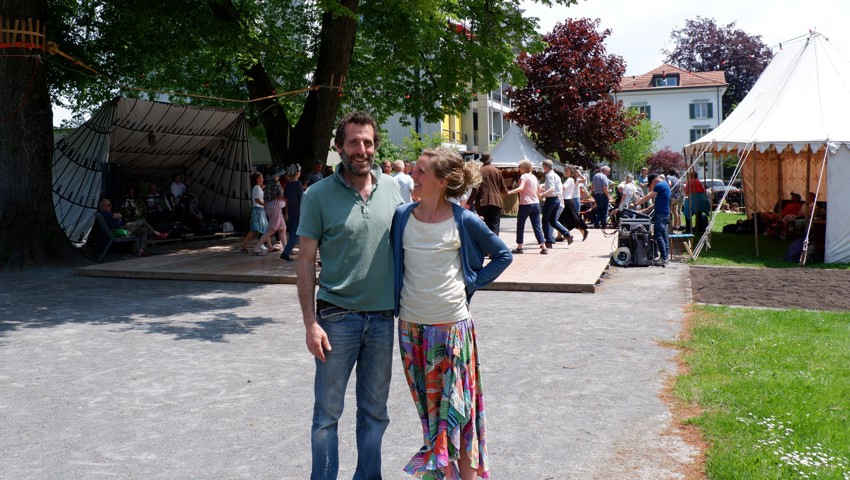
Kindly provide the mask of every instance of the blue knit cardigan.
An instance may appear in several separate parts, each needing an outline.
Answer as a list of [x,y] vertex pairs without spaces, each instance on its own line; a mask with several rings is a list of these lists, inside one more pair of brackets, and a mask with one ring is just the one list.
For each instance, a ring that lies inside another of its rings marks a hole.
[[[474,213],[452,202],[453,214],[460,238],[460,255],[466,289],[467,305],[476,290],[491,283],[509,266],[513,259],[510,250],[500,238],[489,230],[482,220]],[[404,254],[402,242],[404,229],[412,211],[419,203],[415,202],[400,205],[395,212],[392,223],[391,234],[394,259],[394,312],[398,317],[400,306],[400,296],[403,284],[404,268]],[[488,252],[492,257],[485,267],[484,258]]]

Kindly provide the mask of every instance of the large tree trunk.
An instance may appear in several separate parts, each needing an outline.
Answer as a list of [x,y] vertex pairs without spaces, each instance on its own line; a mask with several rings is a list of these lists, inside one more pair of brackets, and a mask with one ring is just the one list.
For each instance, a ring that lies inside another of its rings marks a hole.
[[[316,160],[326,162],[329,145],[335,126],[335,121],[341,101],[341,91],[333,88],[322,88],[309,92],[303,112],[294,130],[294,138],[303,143],[299,149],[310,156],[299,158],[303,171],[308,171]],[[356,33],[356,22],[352,16],[336,16],[326,12],[323,17],[317,66],[312,84],[326,86],[339,86],[347,74],[354,49]],[[360,0],[343,0],[339,3],[356,15]]]
[[[352,16],[336,15],[325,13],[322,20],[319,51],[313,85],[323,87],[308,93],[304,109],[294,129],[277,99],[258,100],[256,106],[260,114],[259,119],[265,131],[272,163],[276,165],[301,164],[304,172],[309,171],[316,160],[326,162],[330,142],[335,126],[335,121],[341,100],[341,90],[327,87],[342,87],[350,65],[356,37],[356,22]],[[276,88],[263,65],[259,62],[244,68],[248,80],[247,85],[251,98],[261,98],[274,95]],[[243,25],[237,11],[230,0],[219,0],[211,3],[213,15],[223,21],[237,25]],[[360,0],[342,0],[340,4],[356,15]]]
[[[54,212],[51,187],[53,140],[51,103],[45,79],[46,64],[41,57],[46,53],[40,48],[4,48],[0,57],[0,270],[15,269],[34,266],[80,264],[84,259],[73,247],[59,226]],[[44,25],[45,0],[0,0],[0,13],[13,24],[18,19]]]

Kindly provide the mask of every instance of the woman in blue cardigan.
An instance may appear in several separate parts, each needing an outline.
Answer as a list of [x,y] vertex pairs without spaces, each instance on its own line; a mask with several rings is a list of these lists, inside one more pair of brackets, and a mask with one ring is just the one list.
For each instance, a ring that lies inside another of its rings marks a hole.
[[[395,260],[395,313],[399,320],[399,344],[406,377],[422,424],[425,444],[404,469],[410,475],[455,479],[489,478],[484,407],[479,371],[475,331],[468,304],[475,291],[496,279],[512,261],[511,253],[503,241],[491,231],[477,215],[452,202],[481,181],[476,163],[464,163],[458,153],[443,147],[424,151],[411,175],[414,182],[414,195],[421,201],[400,205],[393,218],[392,237]],[[487,254],[491,260],[484,264]]]

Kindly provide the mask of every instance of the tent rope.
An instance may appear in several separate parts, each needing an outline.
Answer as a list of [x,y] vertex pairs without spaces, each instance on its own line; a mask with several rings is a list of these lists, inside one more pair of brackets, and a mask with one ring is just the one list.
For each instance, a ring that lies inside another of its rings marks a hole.
[[[693,259],[697,259],[705,246],[711,249],[710,240],[710,235],[718,214],[724,201],[726,200],[729,190],[727,189],[718,203],[706,229],[702,236],[693,250]],[[741,172],[745,163],[753,149],[753,142],[748,142],[744,148],[744,154],[739,161],[732,175],[731,180],[737,179]],[[710,149],[714,142],[712,142],[705,149],[700,156],[704,155],[706,151]]]
[[821,169],[813,201],[813,205],[811,205],[807,225],[806,234],[804,238],[803,249],[800,258],[799,264],[803,267],[806,263],[808,250],[810,239],[811,228],[813,223],[818,197],[824,176],[824,170],[827,164],[830,145],[829,139],[826,140],[824,151],[824,156],[821,165]]

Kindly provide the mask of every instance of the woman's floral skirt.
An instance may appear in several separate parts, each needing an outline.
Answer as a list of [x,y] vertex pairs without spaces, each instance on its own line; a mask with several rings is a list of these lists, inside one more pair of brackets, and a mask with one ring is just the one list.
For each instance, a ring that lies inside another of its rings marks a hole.
[[[404,469],[409,474],[426,479],[451,480],[460,478],[457,463],[460,459],[462,439],[471,465],[477,469],[479,478],[489,478],[488,458],[486,443],[485,411],[478,363],[476,338],[473,323],[471,319],[459,322],[434,325],[418,324],[400,320],[398,325],[401,356],[408,384],[422,424],[424,439],[424,445]],[[443,468],[450,467],[445,475]]]

